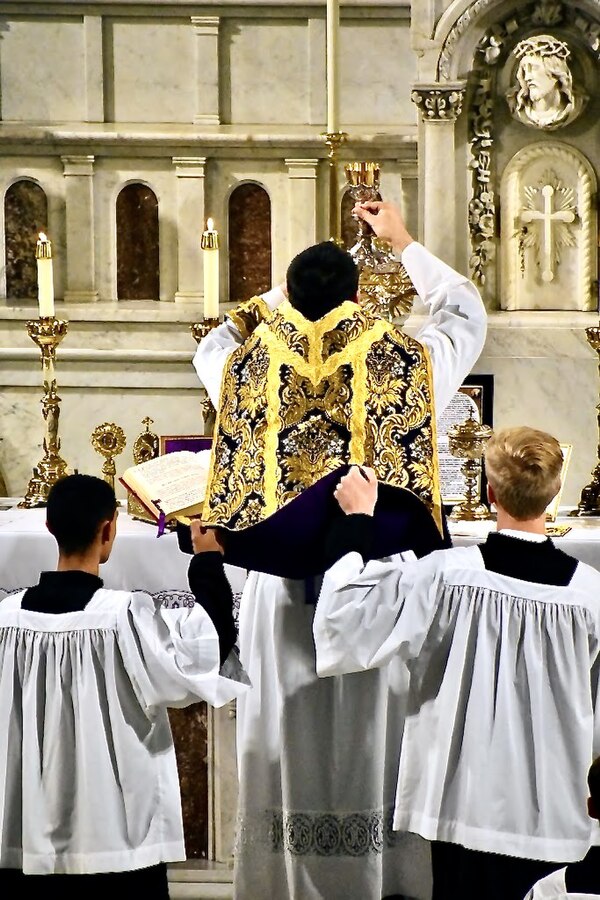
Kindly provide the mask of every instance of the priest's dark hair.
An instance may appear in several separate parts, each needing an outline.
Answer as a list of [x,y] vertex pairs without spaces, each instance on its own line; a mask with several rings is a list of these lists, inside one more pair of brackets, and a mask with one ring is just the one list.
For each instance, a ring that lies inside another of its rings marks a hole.
[[358,291],[358,269],[350,254],[331,241],[326,241],[305,249],[293,259],[288,268],[286,277],[289,300],[291,305],[310,321],[316,321],[345,301],[355,299]]
[[46,512],[47,527],[56,540],[60,550],[67,555],[84,552],[94,543],[100,524],[113,518],[117,507],[117,503],[114,490],[107,482],[94,476],[79,474],[74,474],[65,477],[54,484],[49,493]]

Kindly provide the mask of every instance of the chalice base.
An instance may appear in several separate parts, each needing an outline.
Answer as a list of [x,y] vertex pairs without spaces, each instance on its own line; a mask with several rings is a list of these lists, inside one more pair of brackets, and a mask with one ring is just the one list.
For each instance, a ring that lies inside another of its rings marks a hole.
[[478,521],[489,520],[493,518],[492,514],[486,505],[482,503],[472,505],[465,502],[462,502],[455,505],[449,517],[450,521]]

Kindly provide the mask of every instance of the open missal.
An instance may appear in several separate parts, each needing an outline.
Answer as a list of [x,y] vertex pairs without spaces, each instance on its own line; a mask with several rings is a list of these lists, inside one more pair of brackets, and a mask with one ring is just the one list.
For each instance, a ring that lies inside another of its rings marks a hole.
[[202,514],[208,475],[211,451],[207,449],[198,452],[186,451],[178,451],[166,454],[128,468],[119,479],[125,488],[137,498],[158,523]]

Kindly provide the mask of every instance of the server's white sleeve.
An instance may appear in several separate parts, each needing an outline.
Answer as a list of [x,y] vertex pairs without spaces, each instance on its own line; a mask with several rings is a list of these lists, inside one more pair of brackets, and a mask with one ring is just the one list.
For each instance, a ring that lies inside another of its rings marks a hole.
[[119,640],[125,664],[142,704],[150,711],[166,706],[181,707],[203,700],[218,708],[248,690],[249,682],[241,667],[232,666],[229,659],[220,670],[219,638],[211,619],[198,602],[191,607],[166,608],[146,594],[139,592],[131,595],[131,601],[120,611]]
[[412,552],[365,563],[359,553],[351,552],[335,563],[325,574],[316,609],[313,625],[318,675],[325,676],[356,672],[386,665],[396,654],[406,659],[416,656],[428,630],[432,615],[437,580],[435,563],[430,556],[418,561]]

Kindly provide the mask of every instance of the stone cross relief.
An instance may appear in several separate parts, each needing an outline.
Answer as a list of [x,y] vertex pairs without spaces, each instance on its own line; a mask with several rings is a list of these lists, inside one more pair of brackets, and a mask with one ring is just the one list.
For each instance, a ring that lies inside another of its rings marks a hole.
[[[570,227],[577,218],[574,190],[565,186],[551,173],[546,173],[539,186],[527,186],[524,190],[526,202],[520,217],[523,227],[520,238],[521,252],[530,247],[536,251],[536,261],[541,269],[541,278],[546,283],[553,281],[561,258],[561,251],[563,247],[575,245],[575,235]],[[533,223],[538,226],[533,229],[526,228]],[[524,259],[522,255],[522,269],[524,269]]]

